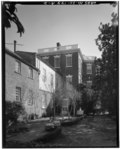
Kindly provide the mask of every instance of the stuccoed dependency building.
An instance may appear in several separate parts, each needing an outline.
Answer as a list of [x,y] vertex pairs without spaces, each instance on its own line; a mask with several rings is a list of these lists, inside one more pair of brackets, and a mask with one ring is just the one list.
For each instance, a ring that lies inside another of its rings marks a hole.
[[38,57],[42,58],[44,61],[54,67],[56,71],[62,74],[64,78],[68,81],[75,87],[80,83],[82,83],[82,54],[77,44],[73,45],[61,46],[60,43],[57,43],[57,47],[47,48],[42,49],[38,49]]

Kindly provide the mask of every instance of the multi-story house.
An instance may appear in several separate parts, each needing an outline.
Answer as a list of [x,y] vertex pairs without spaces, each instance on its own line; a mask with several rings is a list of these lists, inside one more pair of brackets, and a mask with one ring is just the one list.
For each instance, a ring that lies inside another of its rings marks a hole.
[[82,74],[82,80],[84,85],[85,83],[86,87],[91,88],[92,84],[93,84],[93,80],[95,76],[95,70],[96,72],[95,65],[95,61],[96,57],[94,56],[87,56],[83,55],[83,64],[82,69],[83,67]]
[[39,102],[41,106],[41,102],[39,98],[39,70],[35,67],[26,61],[21,57],[17,54],[7,49],[5,51],[5,93],[6,101],[15,101],[22,102],[24,106],[26,113],[29,115],[33,114],[33,113],[38,115],[41,116],[41,111],[39,107],[38,108],[37,110],[36,106],[37,108],[37,103]]
[[75,87],[80,83],[82,83],[82,55],[80,49],[77,44],[73,45],[61,46],[60,43],[57,43],[57,47],[47,48],[42,49],[38,49],[38,57],[42,58],[46,63],[48,63],[55,68],[56,71],[62,74],[64,78],[70,82]]
[[[32,65],[33,65],[38,68],[40,72],[39,79],[39,89],[40,95],[39,93],[39,98],[41,101],[40,110],[41,108],[41,113],[46,113],[46,110],[49,104],[51,107],[53,103],[53,94],[57,91],[59,92],[61,100],[67,97],[68,98],[74,98],[74,95],[76,92],[72,85],[67,81],[64,79],[63,75],[61,75],[57,72],[56,71],[54,67],[50,66],[50,64],[44,62],[36,53],[21,51],[16,51],[16,53]],[[59,96],[58,94],[57,96]],[[37,104],[39,105],[39,103]]]

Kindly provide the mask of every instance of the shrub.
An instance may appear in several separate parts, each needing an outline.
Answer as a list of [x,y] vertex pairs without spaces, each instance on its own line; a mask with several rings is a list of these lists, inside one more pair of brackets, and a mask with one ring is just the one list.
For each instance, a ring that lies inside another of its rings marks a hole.
[[18,121],[18,119],[20,115],[24,115],[25,113],[25,111],[22,105],[22,103],[14,101],[15,102],[7,101],[6,102],[6,111],[5,116],[6,114],[6,124],[8,128],[11,124],[16,124]]

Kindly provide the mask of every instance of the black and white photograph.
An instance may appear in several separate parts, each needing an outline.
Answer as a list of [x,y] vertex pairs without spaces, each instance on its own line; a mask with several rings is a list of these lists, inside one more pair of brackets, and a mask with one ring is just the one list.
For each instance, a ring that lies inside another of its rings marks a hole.
[[1,42],[2,75],[2,147],[5,148],[114,148],[119,147],[119,1],[1,1]]

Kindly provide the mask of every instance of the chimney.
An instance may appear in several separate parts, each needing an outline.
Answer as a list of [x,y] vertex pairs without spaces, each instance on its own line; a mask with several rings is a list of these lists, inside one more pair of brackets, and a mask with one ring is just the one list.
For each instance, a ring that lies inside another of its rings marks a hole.
[[16,45],[17,41],[15,39],[14,41],[14,52],[16,52]]
[[59,50],[61,45],[60,42],[57,42],[57,50]]

